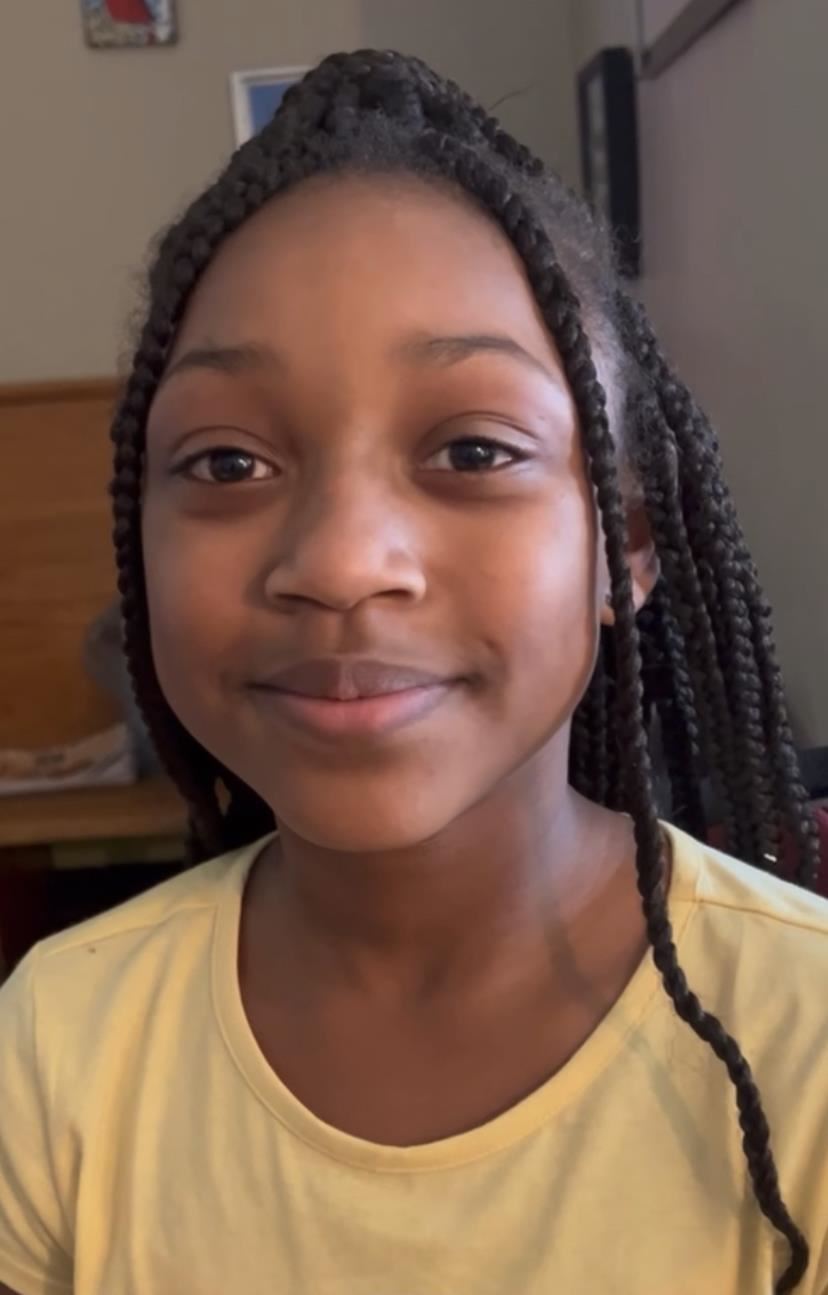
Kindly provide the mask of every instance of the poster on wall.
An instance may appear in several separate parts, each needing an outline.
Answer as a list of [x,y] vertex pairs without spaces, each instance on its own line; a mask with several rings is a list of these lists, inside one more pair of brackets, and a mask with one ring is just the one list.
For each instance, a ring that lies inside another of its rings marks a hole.
[[88,44],[95,48],[134,48],[169,45],[175,42],[177,35],[177,22],[175,0],[81,0],[81,6],[85,37]]
[[730,10],[743,0],[639,0],[640,32],[642,51],[642,71],[645,76],[653,77],[658,75],[674,62]]
[[236,143],[241,145],[263,128],[272,117],[279,106],[288,88],[303,77],[309,69],[303,66],[249,70],[236,72],[231,75],[231,97]]

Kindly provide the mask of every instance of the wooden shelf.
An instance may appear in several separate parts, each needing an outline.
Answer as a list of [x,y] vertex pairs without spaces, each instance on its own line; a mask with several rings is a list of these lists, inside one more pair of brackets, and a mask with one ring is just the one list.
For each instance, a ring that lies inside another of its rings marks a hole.
[[181,836],[186,828],[186,811],[180,796],[170,782],[162,778],[151,778],[128,786],[79,789],[0,798],[0,848],[49,845],[67,842]]

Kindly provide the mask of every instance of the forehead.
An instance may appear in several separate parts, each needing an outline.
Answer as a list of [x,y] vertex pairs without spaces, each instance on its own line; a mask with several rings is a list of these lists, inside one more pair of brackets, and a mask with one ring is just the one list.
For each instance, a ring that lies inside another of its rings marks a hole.
[[227,240],[205,272],[189,304],[174,350],[206,342],[223,344],[267,338],[282,349],[332,337],[379,341],[388,334],[416,331],[460,332],[487,327],[514,334],[542,359],[558,361],[519,257],[496,223],[468,199],[440,185],[410,177],[347,177],[314,179],[267,204]]

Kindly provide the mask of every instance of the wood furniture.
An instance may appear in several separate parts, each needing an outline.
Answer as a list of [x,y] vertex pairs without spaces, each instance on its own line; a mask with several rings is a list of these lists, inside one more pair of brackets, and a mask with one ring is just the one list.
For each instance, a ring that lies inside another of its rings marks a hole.
[[152,778],[124,787],[89,788],[0,799],[0,850],[50,846],[57,843],[182,836],[185,829],[184,805],[174,787],[164,778]]
[[[186,823],[185,807],[174,787],[164,778],[153,778],[129,786],[80,789],[0,799],[0,983],[11,968],[35,941],[165,878],[183,864]],[[124,875],[113,879],[113,871]]]
[[86,677],[82,664],[83,639],[89,625],[114,597],[115,583],[108,491],[111,459],[108,429],[117,389],[113,379],[0,387],[0,440],[4,466],[0,478],[0,747],[43,747],[80,738],[104,729],[117,719],[115,704]]
[[[34,749],[71,742],[101,731],[119,719],[115,702],[88,677],[83,664],[84,641],[90,624],[116,597],[108,487],[111,471],[110,421],[119,386],[113,378],[0,386],[0,445],[4,459],[0,480],[0,748]],[[103,863],[129,857],[131,841],[139,858],[147,842],[181,842],[185,826],[184,808],[172,786],[160,777],[125,787],[106,787],[0,798],[0,937],[21,922],[26,908],[33,932],[37,927],[36,908],[44,874],[67,843],[100,847],[94,857]]]

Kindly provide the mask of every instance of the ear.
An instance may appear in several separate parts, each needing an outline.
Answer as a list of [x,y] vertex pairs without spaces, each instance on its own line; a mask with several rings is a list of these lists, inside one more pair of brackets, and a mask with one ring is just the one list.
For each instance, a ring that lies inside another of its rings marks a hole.
[[[626,557],[632,578],[634,603],[636,612],[644,606],[659,578],[660,567],[647,516],[643,503],[637,502],[628,506],[627,517],[628,545]],[[601,609],[601,623],[611,627],[615,622],[615,615],[611,604],[609,587],[607,582]]]

